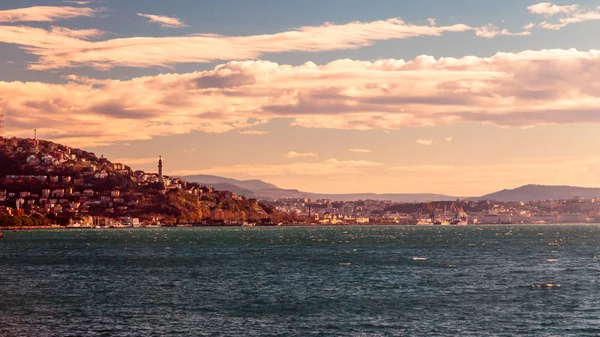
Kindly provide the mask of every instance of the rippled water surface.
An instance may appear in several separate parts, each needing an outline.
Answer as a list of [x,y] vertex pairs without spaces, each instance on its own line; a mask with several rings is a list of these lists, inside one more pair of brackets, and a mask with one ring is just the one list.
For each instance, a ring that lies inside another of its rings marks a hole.
[[[497,335],[598,335],[600,331],[600,259],[600,226],[590,225],[542,226],[450,227],[378,227],[190,228],[151,229],[74,230],[7,232],[0,242],[0,335],[5,336],[95,336],[136,335],[233,336],[294,336]],[[533,282],[561,283],[562,287],[555,289],[530,289]]]

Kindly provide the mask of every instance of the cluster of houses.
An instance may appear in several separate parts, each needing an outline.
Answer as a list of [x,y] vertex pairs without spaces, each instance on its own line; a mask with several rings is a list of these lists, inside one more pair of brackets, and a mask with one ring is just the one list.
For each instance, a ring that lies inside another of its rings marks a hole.
[[[133,171],[126,165],[119,163],[112,163],[104,158],[97,158],[91,153],[52,143],[40,144],[34,139],[30,139],[15,145],[12,152],[22,165],[20,172],[36,172],[32,174],[24,174],[0,176],[0,215],[24,215],[39,214],[43,215],[67,212],[79,219],[74,225],[80,224],[87,226],[100,223],[114,225],[128,222],[135,225],[139,222],[133,218],[127,218],[127,214],[148,197],[148,189],[163,194],[172,189],[182,190],[193,195],[200,195],[207,192],[212,192],[211,188],[187,183],[184,179],[162,176],[162,166],[159,174],[140,171]],[[104,183],[112,177],[128,182],[124,189],[117,185],[107,189]],[[239,197],[232,192],[231,198]],[[114,223],[115,219],[119,219],[118,223]]]
[[[322,224],[382,224],[386,223],[409,224],[431,224],[444,218],[449,219],[456,215],[450,209],[451,202],[447,202],[447,210],[441,205],[432,212],[427,210],[424,203],[398,203],[387,200],[370,200],[346,202],[337,202],[326,199],[312,201],[307,198],[283,198],[270,201],[278,210],[303,216],[309,217],[313,220]],[[540,224],[565,223],[600,223],[600,199],[590,198],[572,198],[564,200],[545,200],[526,202],[463,201],[459,202],[468,212],[463,213],[470,224],[515,224],[536,223]],[[398,211],[398,206],[403,206],[404,212]],[[435,219],[432,218],[432,213],[436,214]]]

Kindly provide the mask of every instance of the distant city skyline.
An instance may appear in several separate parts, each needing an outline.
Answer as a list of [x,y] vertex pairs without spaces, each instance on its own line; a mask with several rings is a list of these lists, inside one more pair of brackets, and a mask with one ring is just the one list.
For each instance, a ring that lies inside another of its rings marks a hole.
[[156,172],[158,157],[162,154],[165,175],[208,174],[239,179],[260,179],[280,187],[319,193],[435,193],[464,196],[475,196],[528,184],[600,187],[600,153],[596,148],[600,126],[600,46],[591,31],[600,31],[600,0],[542,2],[515,0],[500,1],[452,0],[408,1],[384,0],[373,3],[358,0],[304,1],[190,1],[93,1],[4,0],[0,5],[0,113],[5,115],[5,136],[32,137],[35,128],[39,137],[88,150],[139,169]]

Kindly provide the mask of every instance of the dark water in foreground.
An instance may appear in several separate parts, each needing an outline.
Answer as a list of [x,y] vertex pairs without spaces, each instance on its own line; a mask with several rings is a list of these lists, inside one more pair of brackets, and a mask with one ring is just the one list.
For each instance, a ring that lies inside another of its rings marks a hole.
[[[6,238],[0,241],[0,336],[141,335],[229,336],[322,335],[344,336],[447,335],[600,335],[600,225],[549,226],[446,227],[194,228],[111,230],[64,230],[21,232],[5,232]],[[531,282],[556,282],[563,286],[557,289],[530,290]],[[412,257],[428,257],[426,261],[414,261]]]

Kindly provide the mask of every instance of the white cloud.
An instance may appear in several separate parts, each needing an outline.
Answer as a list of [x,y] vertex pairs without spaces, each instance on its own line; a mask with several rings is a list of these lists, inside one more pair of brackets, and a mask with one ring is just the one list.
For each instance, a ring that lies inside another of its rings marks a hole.
[[574,12],[578,9],[578,5],[569,5],[563,6],[555,5],[549,2],[537,3],[539,4],[532,5],[527,8],[531,13],[535,14],[539,14],[543,15],[547,17],[553,16],[557,14],[569,14]]
[[[547,19],[538,25],[540,28],[552,30],[559,30],[571,24],[589,21],[595,21],[600,20],[600,7],[592,10],[587,9],[583,9],[578,5],[559,6],[548,2],[541,3],[528,7],[528,8],[531,13],[544,15]],[[554,18],[554,21],[547,21]],[[554,17],[558,17],[557,21]]]
[[511,32],[506,29],[500,29],[496,26],[492,24],[488,24],[488,25],[475,29],[476,36],[487,38],[493,38],[499,35],[506,36],[528,36],[532,33],[528,31],[524,31],[516,33]]
[[350,152],[361,153],[371,153],[372,151],[368,149],[354,148],[353,149],[349,149]]
[[445,140],[447,142],[452,142],[453,141],[453,137],[446,137]]
[[311,157],[315,157],[319,156],[315,153],[301,153],[293,151],[290,151],[285,154],[284,153],[284,157],[289,158],[294,158]]
[[187,27],[187,25],[183,23],[180,19],[173,17],[172,17],[157,15],[138,13],[136,14],[139,16],[144,17],[149,19],[149,22],[155,23],[159,24],[162,28],[180,28]]
[[239,132],[239,134],[246,135],[264,135],[269,133],[267,131],[253,130],[245,130],[247,131],[243,131]]
[[191,153],[196,151],[196,148],[191,148],[189,149],[183,149],[182,152],[187,153]]
[[429,146],[433,145],[433,140],[427,139],[418,139],[416,142],[417,144],[422,145]]
[[436,25],[436,21],[435,18],[428,18],[428,22],[431,26],[435,26]]
[[[404,39],[422,36],[440,36],[446,33],[471,31],[476,30],[477,36],[490,37],[498,35],[524,35],[528,32],[511,33],[506,30],[492,32],[490,27],[476,28],[463,24],[447,26],[414,25],[405,22],[398,18],[384,20],[338,24],[326,23],[320,26],[308,26],[294,30],[271,34],[240,36],[226,36],[211,34],[202,34],[167,37],[141,37],[121,38],[98,41],[87,41],[79,39],[57,39],[51,31],[30,27],[0,27],[0,42],[19,45],[26,52],[38,57],[37,61],[30,64],[28,69],[39,70],[74,67],[93,67],[99,69],[108,69],[121,66],[130,67],[167,67],[174,64],[183,63],[213,62],[219,60],[245,60],[257,58],[267,53],[300,52],[321,52],[362,48],[383,40]],[[152,21],[171,26],[179,26],[179,19],[153,16]],[[79,12],[85,8],[73,8]],[[147,18],[151,15],[139,13]]]
[[532,22],[528,24],[527,24],[522,27],[525,30],[529,30],[536,26],[536,24]]
[[51,22],[59,20],[69,19],[79,17],[90,17],[100,13],[103,9],[82,8],[78,7],[60,6],[33,6],[35,7],[22,8],[7,10],[0,10],[0,22]]

